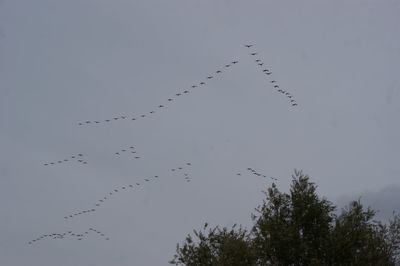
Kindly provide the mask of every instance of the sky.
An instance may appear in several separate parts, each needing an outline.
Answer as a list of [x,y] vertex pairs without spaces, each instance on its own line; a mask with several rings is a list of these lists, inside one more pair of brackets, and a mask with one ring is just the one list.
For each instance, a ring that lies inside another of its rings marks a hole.
[[[399,211],[400,193],[400,123],[400,32],[400,1],[342,0],[333,1],[189,0],[153,1],[145,0],[75,0],[65,1],[43,0],[1,0],[0,8],[0,265],[60,265],[167,265],[175,251],[176,243],[183,241],[186,235],[204,224],[230,226],[236,223],[251,226],[251,214],[264,197],[262,191],[272,184],[272,176],[281,190],[288,191],[294,169],[302,169],[318,186],[318,193],[341,206],[354,198],[380,210],[378,217],[387,220],[393,210]],[[273,87],[272,79],[299,104],[293,107],[288,98]],[[31,244],[27,244],[42,235],[64,234],[64,238],[45,237]],[[267,177],[249,174],[249,167]],[[262,73],[266,68],[273,74]]]

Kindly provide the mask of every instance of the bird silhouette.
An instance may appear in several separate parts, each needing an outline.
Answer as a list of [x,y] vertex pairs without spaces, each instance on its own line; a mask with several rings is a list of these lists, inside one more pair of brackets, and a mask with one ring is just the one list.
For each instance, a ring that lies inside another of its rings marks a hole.
[[245,45],[245,47],[249,48],[253,46],[254,45]]
[[255,52],[253,53],[249,54],[253,56],[257,55],[257,53]]
[[205,82],[200,82],[200,85],[205,85]]
[[233,61],[232,64],[237,64],[239,62],[237,61]]

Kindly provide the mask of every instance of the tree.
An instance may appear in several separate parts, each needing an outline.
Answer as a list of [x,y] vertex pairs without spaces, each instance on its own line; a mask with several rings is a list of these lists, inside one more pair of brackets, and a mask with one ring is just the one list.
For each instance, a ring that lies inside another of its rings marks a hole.
[[393,218],[387,225],[373,219],[376,213],[369,208],[365,209],[359,200],[351,202],[339,215],[335,214],[336,207],[327,199],[319,197],[316,192],[317,187],[309,178],[300,171],[295,171],[289,193],[280,192],[274,183],[265,193],[266,198],[252,215],[253,227],[248,231],[240,226],[237,230],[235,226],[230,229],[222,227],[209,228],[207,223],[201,231],[194,231],[195,241],[192,236],[188,235],[183,245],[177,245],[176,253],[170,263],[175,265],[198,266],[207,265],[211,266],[296,265],[398,265],[400,256],[400,219],[398,215],[393,214]]

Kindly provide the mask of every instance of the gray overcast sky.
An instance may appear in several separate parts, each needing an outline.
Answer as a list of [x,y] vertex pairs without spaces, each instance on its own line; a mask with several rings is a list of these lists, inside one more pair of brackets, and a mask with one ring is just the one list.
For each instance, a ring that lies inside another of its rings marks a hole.
[[[251,167],[268,176],[278,177],[278,186],[285,191],[288,187],[294,168],[303,169],[319,186],[319,192],[335,201],[356,198],[363,194],[368,203],[381,209],[382,218],[399,206],[400,110],[400,1],[319,1],[285,1],[181,0],[157,1],[101,0],[37,1],[1,0],[0,9],[0,265],[14,266],[27,265],[165,265],[174,253],[176,243],[205,222],[230,226],[235,222],[249,226],[251,210],[264,198],[261,192],[271,181],[247,174],[245,168]],[[63,239],[44,239],[30,246],[27,242],[44,234],[87,231],[90,226],[101,231],[111,240],[92,233],[81,242],[69,236]],[[271,77],[293,95],[299,105],[293,109],[285,97],[271,87]],[[87,164],[68,162],[46,167],[43,163],[61,160],[81,152]],[[273,74],[268,78],[255,63],[249,52],[254,50]],[[98,210],[64,220],[65,215],[94,207]],[[97,208],[94,204],[115,188],[119,190]],[[126,152],[118,156],[114,153],[134,146],[139,160]],[[78,122],[102,120],[102,123],[79,126]],[[108,123],[103,120],[119,116],[128,117]],[[141,185],[124,190],[120,187],[137,182]],[[143,183],[143,178],[155,175],[160,177]],[[191,85],[204,81],[206,85],[192,89]],[[191,92],[180,96],[174,95],[187,89]],[[234,59],[240,63],[225,68]],[[250,50],[243,46],[248,43],[255,44]],[[146,118],[130,119],[146,113]],[[185,172],[192,182],[185,182]],[[211,73],[215,78],[207,80]]]

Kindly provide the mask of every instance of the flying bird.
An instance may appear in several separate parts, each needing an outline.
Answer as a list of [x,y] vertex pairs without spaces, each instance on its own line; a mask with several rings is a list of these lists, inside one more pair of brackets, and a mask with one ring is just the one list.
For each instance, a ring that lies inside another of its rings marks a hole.
[[215,72],[218,73],[216,74],[223,72],[219,70]]
[[210,79],[214,77],[213,76],[209,76],[206,78]]
[[195,85],[190,86],[193,88],[194,88],[198,87]]
[[205,85],[205,82],[200,82],[200,85]]
[[255,52],[256,53],[251,53],[250,55],[254,56],[258,54]]
[[256,59],[255,62],[257,62],[257,63],[262,61],[260,59]]
[[237,61],[233,61],[232,64],[237,64],[239,62]]
[[163,105],[159,105],[159,108],[165,107]]
[[245,45],[245,47],[249,48],[253,46],[254,45]]

